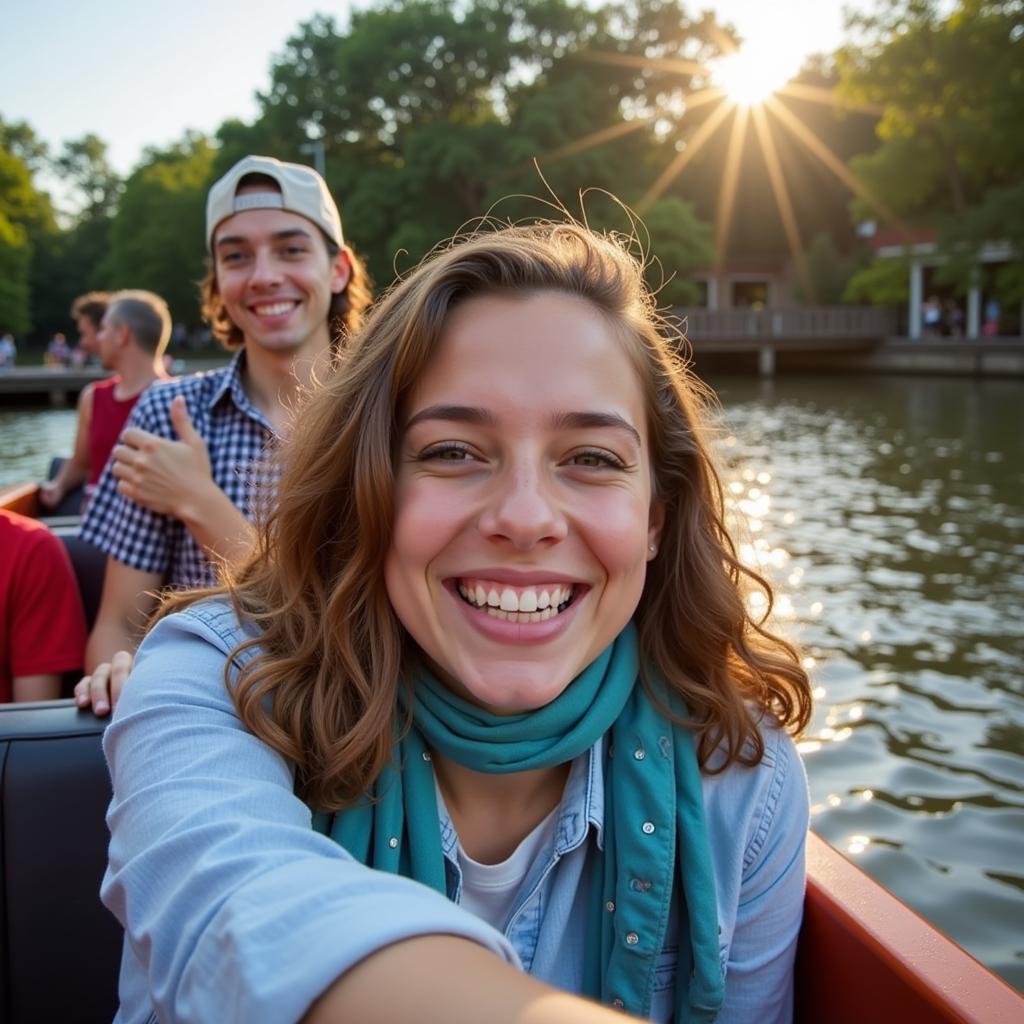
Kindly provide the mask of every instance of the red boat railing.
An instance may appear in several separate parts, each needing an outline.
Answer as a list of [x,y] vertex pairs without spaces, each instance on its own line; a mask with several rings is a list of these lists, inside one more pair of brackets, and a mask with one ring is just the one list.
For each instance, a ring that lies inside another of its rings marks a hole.
[[796,1021],[800,1024],[946,1024],[1023,1024],[1024,997],[950,940],[812,832],[807,847],[808,885],[796,970]]

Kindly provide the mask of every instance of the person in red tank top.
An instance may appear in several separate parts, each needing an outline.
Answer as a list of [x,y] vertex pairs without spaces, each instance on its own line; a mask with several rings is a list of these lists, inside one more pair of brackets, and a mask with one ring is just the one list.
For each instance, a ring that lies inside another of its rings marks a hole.
[[156,380],[167,379],[162,357],[170,336],[171,318],[165,301],[153,292],[133,290],[117,292],[111,297],[97,334],[99,356],[104,368],[114,371],[114,377],[87,387],[79,400],[77,433],[74,452],[54,479],[40,486],[40,500],[45,508],[55,509],[70,491],[87,481],[90,487],[96,484],[134,405],[144,390]]
[[141,395],[140,391],[123,398],[118,396],[118,386],[124,382],[119,374],[95,384],[92,391],[92,414],[88,441],[89,467],[88,485],[90,489],[97,484],[107,460],[131,412]]

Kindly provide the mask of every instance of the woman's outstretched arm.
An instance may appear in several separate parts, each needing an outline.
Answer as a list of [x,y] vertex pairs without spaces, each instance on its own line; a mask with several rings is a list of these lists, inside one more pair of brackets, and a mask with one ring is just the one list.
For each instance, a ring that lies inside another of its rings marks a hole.
[[[295,795],[291,766],[241,725],[222,680],[226,658],[242,637],[229,607],[206,602],[160,621],[145,640],[103,743],[115,787],[107,822],[111,829],[110,862],[100,894],[125,928],[126,942],[120,985],[124,1021],[146,1021],[154,1009],[160,1019],[189,1022],[297,1021],[351,969],[423,935],[456,936],[485,964],[519,963],[505,937],[440,894],[406,878],[369,870],[328,838],[311,830],[309,809]],[[402,961],[379,993],[383,1001],[407,989],[410,970]],[[461,967],[448,967],[453,979],[467,980]]]
[[330,987],[303,1018],[302,1024],[341,1024],[357,1020],[363,1024],[474,1024],[484,1020],[491,1024],[622,1024],[631,1017],[562,992],[528,977],[477,943],[444,934],[414,938],[385,948],[356,965]]

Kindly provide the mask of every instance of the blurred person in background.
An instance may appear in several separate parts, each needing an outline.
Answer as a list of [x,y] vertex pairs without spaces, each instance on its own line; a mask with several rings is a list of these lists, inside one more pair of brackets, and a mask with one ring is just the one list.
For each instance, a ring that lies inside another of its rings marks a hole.
[[16,365],[17,349],[13,335],[9,333],[5,333],[0,339],[0,370],[11,369]]
[[[78,403],[78,424],[73,454],[63,464],[55,478],[40,487],[40,500],[46,509],[56,510],[67,494],[87,483],[86,497],[95,487],[126,422],[139,397],[154,381],[167,379],[162,358],[170,336],[171,322],[167,305],[161,297],[151,292],[136,289],[104,297],[107,302],[98,332],[88,342],[96,351],[104,368],[113,371],[113,377],[88,385],[83,391]],[[79,316],[82,348],[86,346],[87,331],[81,324],[91,324],[91,314],[84,311]]]
[[93,291],[77,297],[74,301],[70,311],[79,333],[78,345],[74,351],[75,362],[79,365],[95,364],[99,359],[99,347],[98,332],[111,295],[107,292]]

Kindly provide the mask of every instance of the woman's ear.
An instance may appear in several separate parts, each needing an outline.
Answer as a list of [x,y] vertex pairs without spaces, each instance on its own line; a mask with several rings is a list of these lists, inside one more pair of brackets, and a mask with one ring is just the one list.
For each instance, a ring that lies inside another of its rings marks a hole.
[[665,503],[660,500],[654,500],[651,505],[649,520],[647,558],[648,562],[655,557],[660,546],[665,518]]
[[340,294],[348,285],[352,272],[351,262],[347,250],[341,249],[332,259],[332,267],[331,290],[333,294]]

